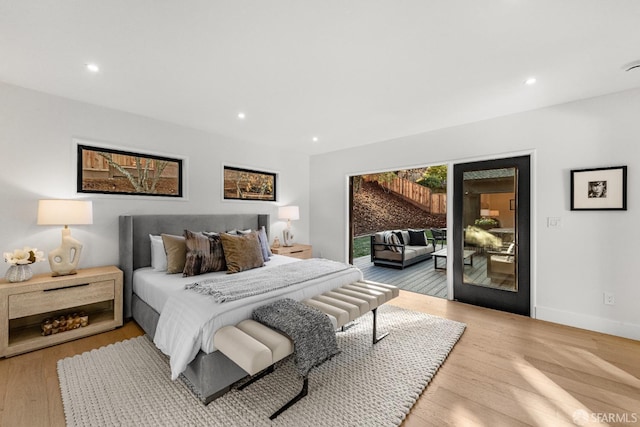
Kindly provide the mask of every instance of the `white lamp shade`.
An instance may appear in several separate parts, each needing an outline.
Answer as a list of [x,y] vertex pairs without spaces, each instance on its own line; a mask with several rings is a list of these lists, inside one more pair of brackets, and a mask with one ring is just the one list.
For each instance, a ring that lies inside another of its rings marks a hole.
[[282,207],[279,207],[279,209],[278,213],[279,219],[294,220],[298,220],[299,218],[299,207],[297,206],[286,206]]
[[37,224],[42,225],[81,225],[93,223],[93,210],[91,201],[73,200],[39,200],[38,209]]
[[480,215],[484,217],[486,217],[490,216],[490,210],[488,209],[481,209],[480,211]]

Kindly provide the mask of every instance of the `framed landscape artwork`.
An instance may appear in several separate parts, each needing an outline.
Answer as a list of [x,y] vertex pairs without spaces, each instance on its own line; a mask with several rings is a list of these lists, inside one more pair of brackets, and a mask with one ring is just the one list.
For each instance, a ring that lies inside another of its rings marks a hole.
[[627,210],[627,166],[574,170],[571,171],[571,210]]
[[224,166],[223,171],[223,196],[224,200],[272,201],[276,201],[277,173],[259,171],[229,166]]
[[77,149],[77,192],[82,193],[88,193],[134,195],[173,197],[179,198],[183,197],[183,159],[131,152],[116,149],[78,144]]

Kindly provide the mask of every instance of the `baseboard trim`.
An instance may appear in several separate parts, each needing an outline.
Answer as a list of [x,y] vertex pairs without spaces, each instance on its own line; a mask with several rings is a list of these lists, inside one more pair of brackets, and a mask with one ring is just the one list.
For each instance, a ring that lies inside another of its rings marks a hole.
[[559,310],[553,308],[537,306],[535,309],[535,314],[537,319],[579,328],[608,334],[636,340],[640,340],[640,325],[622,322],[604,318],[588,315]]

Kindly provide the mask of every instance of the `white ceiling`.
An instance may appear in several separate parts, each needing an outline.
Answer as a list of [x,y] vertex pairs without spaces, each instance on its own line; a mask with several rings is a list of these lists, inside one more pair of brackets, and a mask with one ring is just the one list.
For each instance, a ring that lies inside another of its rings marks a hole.
[[[640,0],[224,0],[0,0],[0,81],[270,146],[285,147],[313,154],[345,148],[633,88],[640,87],[640,70],[625,73],[620,67],[640,58]],[[83,66],[90,61],[101,65],[100,74],[90,74]],[[529,76],[537,76],[538,84],[526,87],[522,82]],[[236,117],[240,110],[248,116],[243,122]]]

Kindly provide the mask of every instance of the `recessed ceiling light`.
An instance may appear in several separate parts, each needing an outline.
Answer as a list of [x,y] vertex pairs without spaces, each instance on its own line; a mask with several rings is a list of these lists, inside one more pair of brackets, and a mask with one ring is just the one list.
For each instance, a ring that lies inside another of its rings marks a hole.
[[93,63],[88,63],[85,65],[87,70],[91,72],[96,73],[100,71],[100,69],[98,65]]
[[237,114],[237,118],[240,119],[245,119],[246,117],[245,113],[241,112],[240,112]]
[[315,136],[313,138],[312,136],[312,141],[314,142],[318,142],[319,138]]
[[534,85],[537,81],[538,80],[534,77],[530,77],[524,81],[524,84],[529,85]]

